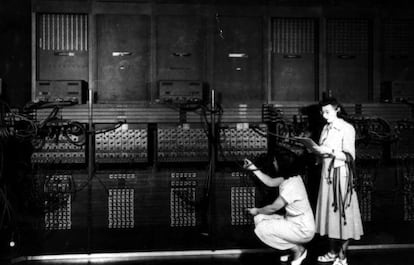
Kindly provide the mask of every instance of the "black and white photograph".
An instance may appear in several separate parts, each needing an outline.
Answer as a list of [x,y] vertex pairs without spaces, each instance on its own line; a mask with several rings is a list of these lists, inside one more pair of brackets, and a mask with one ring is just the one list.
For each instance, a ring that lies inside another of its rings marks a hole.
[[11,265],[72,264],[147,265],[414,265],[414,3],[410,0],[1,0],[0,5],[0,264]]

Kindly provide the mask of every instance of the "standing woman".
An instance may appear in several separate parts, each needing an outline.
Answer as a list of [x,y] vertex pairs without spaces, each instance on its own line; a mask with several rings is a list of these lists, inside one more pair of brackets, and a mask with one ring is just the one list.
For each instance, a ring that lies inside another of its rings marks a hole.
[[346,252],[350,239],[359,240],[363,233],[361,216],[356,193],[353,184],[353,179],[355,172],[354,159],[355,161],[355,130],[353,126],[338,116],[341,110],[339,104],[335,98],[328,98],[320,103],[322,116],[327,122],[322,131],[319,143],[316,151],[322,163],[321,178],[316,213],[316,233],[328,237],[330,249],[325,255],[317,257],[319,262],[334,262],[333,265],[347,265]]

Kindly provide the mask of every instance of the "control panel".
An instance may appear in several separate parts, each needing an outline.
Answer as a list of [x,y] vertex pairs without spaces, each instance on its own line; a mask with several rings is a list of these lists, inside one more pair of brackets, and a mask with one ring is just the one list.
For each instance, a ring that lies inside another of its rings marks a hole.
[[238,124],[227,124],[220,128],[220,141],[218,149],[219,153],[218,157],[220,161],[240,161],[247,157],[252,157],[267,153],[268,147],[267,132],[267,128],[265,124],[256,125],[244,123]]
[[357,171],[358,177],[355,179],[356,183],[357,191],[359,207],[360,207],[361,217],[364,222],[368,222],[372,221],[372,215],[373,193],[374,182],[375,176],[375,172],[367,168],[358,168]]
[[170,103],[177,103],[181,104],[192,103],[201,103],[203,100],[203,86],[202,82],[198,81],[189,81],[176,80],[172,81],[159,81],[159,98],[161,102]]
[[71,229],[72,225],[72,221],[71,214],[72,210],[71,193],[70,194],[72,176],[67,174],[57,175],[52,174],[45,177],[44,189],[45,197],[45,218],[44,216],[45,228],[47,230],[66,230]]
[[157,130],[157,158],[158,162],[175,162],[208,161],[208,152],[209,148],[207,135],[204,129],[191,124],[186,124],[182,125],[160,125]]
[[413,160],[409,166],[408,161],[405,161],[405,166],[406,166],[402,173],[403,181],[402,180],[403,188],[403,195],[404,217],[404,221],[414,221],[414,166]]
[[95,137],[96,152],[95,157],[97,163],[125,163],[148,162],[148,132],[146,125],[130,124],[126,124],[118,128],[112,130],[108,129],[108,130],[103,129],[101,133],[98,131]]
[[396,139],[393,143],[391,151],[392,152],[391,157],[399,159],[405,159],[409,158],[414,159],[414,121],[401,120],[394,123],[393,126],[394,131],[396,134]]
[[196,226],[197,221],[196,218],[196,196],[197,176],[197,172],[172,172],[170,175],[171,182],[170,203],[170,223],[171,227],[181,227]]
[[136,181],[136,175],[133,173],[109,173],[108,176],[109,185],[108,194],[108,228],[113,229],[120,229],[133,228],[135,224],[134,205],[134,196],[135,194],[133,185]]
[[255,198],[256,196],[255,191],[255,187],[231,187],[231,225],[245,225],[252,224],[253,219],[246,211],[247,208],[255,207]]
[[79,80],[67,81],[56,81],[49,80],[45,81],[36,81],[36,99],[40,101],[51,102],[55,102],[68,101],[72,103],[78,104],[82,104],[86,103],[87,91],[87,82]]
[[[55,136],[52,138],[48,136],[43,140],[44,142],[43,146],[40,149],[33,152],[31,158],[31,162],[37,164],[74,164],[85,163],[85,146],[83,145],[79,146],[72,143],[65,137],[63,135],[59,135],[56,140]],[[75,142],[77,142],[77,139],[71,139]],[[78,136],[70,136],[75,138]]]

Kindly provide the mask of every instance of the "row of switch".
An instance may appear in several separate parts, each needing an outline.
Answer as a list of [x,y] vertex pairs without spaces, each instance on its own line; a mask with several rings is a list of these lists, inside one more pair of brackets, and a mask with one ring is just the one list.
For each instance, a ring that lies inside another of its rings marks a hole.
[[[250,208],[255,206],[255,187],[231,187],[231,225],[244,225],[252,223],[252,219],[246,213],[246,208]],[[232,175],[237,175],[233,171]]]
[[81,163],[85,163],[85,153],[83,152],[76,152],[78,151],[68,152],[57,151],[55,152],[39,152],[33,153],[31,158],[31,162],[37,164],[50,164],[71,163],[76,164]]

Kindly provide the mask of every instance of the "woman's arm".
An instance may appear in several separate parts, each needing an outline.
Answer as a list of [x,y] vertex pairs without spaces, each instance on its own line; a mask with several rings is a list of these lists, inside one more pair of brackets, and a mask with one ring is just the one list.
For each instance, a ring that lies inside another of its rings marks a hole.
[[336,160],[340,160],[344,161],[347,159],[345,154],[344,152],[350,153],[353,158],[355,159],[355,137],[356,133],[354,128],[353,126],[349,124],[348,126],[344,128],[344,132],[341,145],[342,146],[342,150],[333,150],[333,149],[330,151],[326,149],[330,149],[329,148],[325,146],[324,149],[325,147],[329,156],[335,157]]
[[268,215],[273,213],[281,209],[286,206],[287,203],[286,202],[283,198],[279,196],[273,203],[265,206],[261,208],[253,208],[247,209],[250,214],[254,216],[258,214],[264,214]]
[[266,186],[271,187],[277,187],[283,182],[283,178],[272,178],[258,169],[249,159],[245,159],[244,162],[244,167],[249,170],[250,170],[257,176],[259,180],[263,182]]
[[328,147],[324,145],[317,147],[320,154],[320,155],[324,156],[328,156],[335,157],[336,160],[340,160],[344,161],[346,160],[346,156],[344,152],[347,152],[351,154],[354,159],[355,159],[355,130],[353,126],[349,125],[348,127],[344,128],[344,132],[341,145],[342,146],[342,150],[335,150]]

